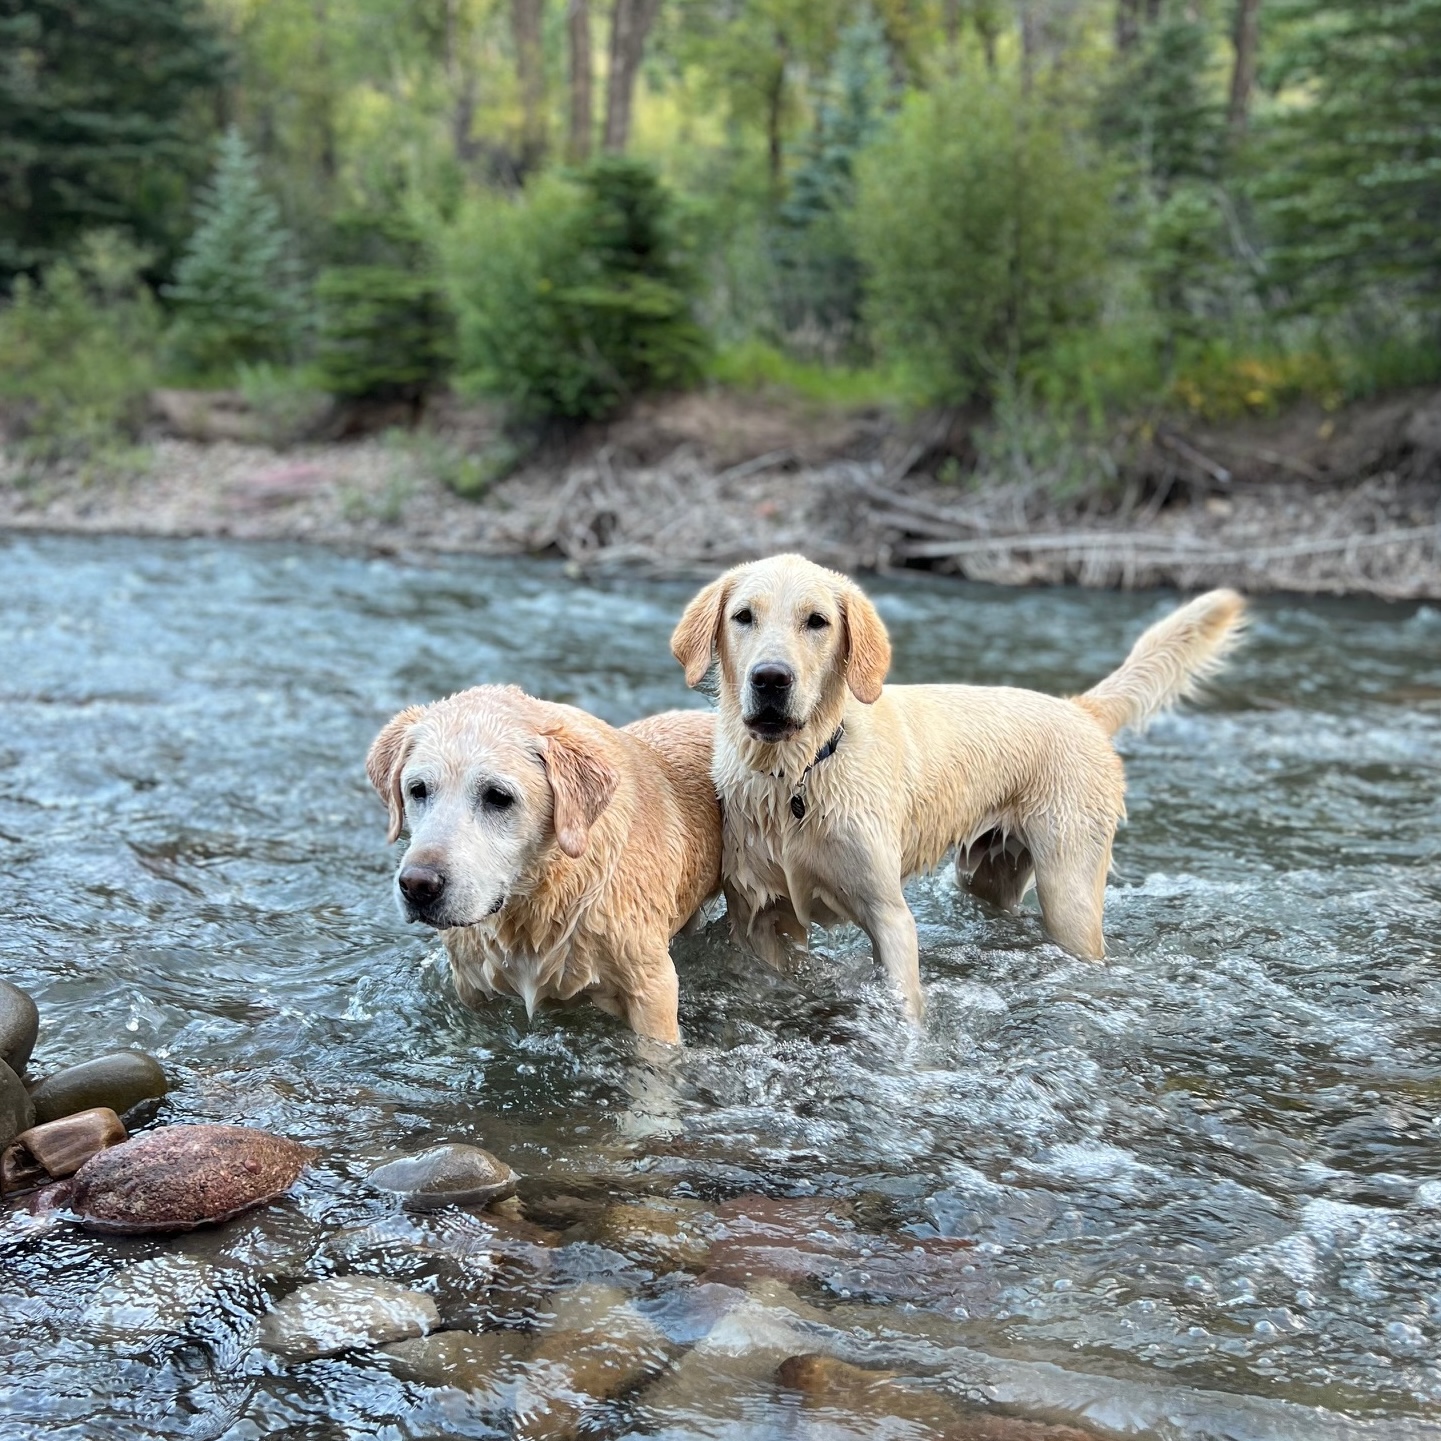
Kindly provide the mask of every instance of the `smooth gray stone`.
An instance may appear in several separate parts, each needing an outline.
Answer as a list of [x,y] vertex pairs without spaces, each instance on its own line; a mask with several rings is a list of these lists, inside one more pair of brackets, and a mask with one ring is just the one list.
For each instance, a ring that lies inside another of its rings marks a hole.
[[165,1096],[170,1086],[162,1066],[151,1057],[139,1051],[120,1051],[68,1067],[45,1078],[31,1092],[37,1125],[95,1107],[108,1107],[121,1116],[143,1100]]
[[464,1331],[440,1331],[424,1337],[389,1344],[380,1348],[380,1354],[386,1357],[392,1371],[402,1379],[433,1387],[447,1386],[471,1392],[496,1392],[511,1378],[532,1347],[531,1338],[512,1331],[492,1331],[478,1334]]
[[19,1076],[23,1075],[38,1034],[39,1020],[38,1010],[32,998],[10,982],[0,979],[0,1060]]
[[378,1189],[401,1195],[407,1206],[421,1210],[434,1209],[447,1205],[479,1205],[513,1194],[518,1177],[510,1167],[482,1148],[452,1142],[383,1165],[366,1177],[369,1183]]
[[260,1323],[259,1344],[288,1362],[298,1362],[424,1335],[439,1324],[438,1310],[432,1297],[383,1280],[361,1276],[348,1276],[307,1284],[283,1299]]
[[8,1065],[0,1060],[0,1147],[8,1146],[15,1137],[35,1123],[35,1112],[31,1098],[17,1075]]
[[81,1317],[83,1328],[105,1339],[140,1341],[163,1335],[184,1334],[194,1315],[216,1305],[223,1269],[203,1260],[178,1253],[148,1259],[120,1269],[101,1287]]

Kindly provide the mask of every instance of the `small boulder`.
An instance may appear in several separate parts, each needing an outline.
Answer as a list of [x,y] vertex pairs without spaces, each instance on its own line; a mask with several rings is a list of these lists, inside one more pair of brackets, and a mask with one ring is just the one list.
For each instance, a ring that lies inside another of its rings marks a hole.
[[407,1207],[418,1210],[429,1210],[448,1205],[484,1205],[513,1193],[518,1177],[510,1167],[486,1150],[465,1144],[453,1143],[437,1146],[419,1154],[401,1158],[379,1167],[366,1178],[375,1188],[400,1196]]
[[163,1097],[170,1088],[164,1069],[151,1057],[140,1051],[120,1051],[66,1068],[43,1079],[31,1092],[37,1124],[44,1124],[84,1110],[105,1106],[121,1115],[144,1100]]
[[184,1334],[195,1315],[217,1304],[222,1268],[186,1255],[161,1255],[118,1270],[100,1289],[82,1315],[82,1328],[100,1340],[141,1342],[157,1336]]
[[440,1315],[432,1297],[375,1277],[346,1276],[304,1285],[281,1301],[260,1323],[259,1344],[290,1364],[422,1336],[437,1327]]
[[7,1064],[0,1060],[0,1147],[8,1146],[18,1135],[33,1126],[35,1119],[33,1102],[19,1078]]
[[530,1338],[516,1331],[490,1331],[479,1333],[451,1330],[388,1344],[379,1348],[393,1372],[403,1380],[434,1387],[447,1386],[474,1393],[497,1393],[511,1380],[530,1349]]
[[38,1034],[39,1022],[38,1010],[30,996],[8,981],[0,979],[0,1060],[18,1076],[23,1075]]
[[163,1127],[93,1156],[79,1169],[70,1185],[68,1206],[87,1229],[117,1233],[181,1231],[226,1220],[278,1197],[292,1186],[314,1154],[309,1149],[283,1137],[248,1127],[203,1124]]

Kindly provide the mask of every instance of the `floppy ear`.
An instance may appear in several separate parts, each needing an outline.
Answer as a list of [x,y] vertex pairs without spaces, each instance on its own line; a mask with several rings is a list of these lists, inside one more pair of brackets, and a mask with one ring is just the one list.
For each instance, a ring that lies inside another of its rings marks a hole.
[[879,698],[891,659],[891,648],[886,628],[873,604],[857,586],[849,585],[842,601],[848,644],[845,675],[848,687],[856,698],[864,704],[872,704]]
[[413,727],[426,708],[418,705],[408,708],[397,715],[384,727],[372,744],[366,758],[366,771],[371,784],[387,805],[389,814],[387,842],[392,843],[399,837],[404,823],[404,808],[400,785],[401,773],[411,748]]
[[688,605],[674,631],[671,640],[671,652],[684,669],[687,686],[694,688],[701,682],[711,667],[715,654],[721,618],[731,587],[731,577],[727,573],[702,589]]
[[589,831],[610,803],[618,782],[618,775],[606,759],[591,748],[584,736],[563,726],[541,734],[540,754],[553,795],[553,824],[558,844],[563,853],[572,859],[580,857],[587,848]]

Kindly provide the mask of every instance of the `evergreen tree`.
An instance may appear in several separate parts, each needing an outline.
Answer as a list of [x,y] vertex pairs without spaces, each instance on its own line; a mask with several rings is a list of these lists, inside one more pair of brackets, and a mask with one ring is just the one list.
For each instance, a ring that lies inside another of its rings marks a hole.
[[0,287],[19,271],[33,272],[70,246],[83,231],[118,226],[164,259],[174,253],[182,230],[189,187],[206,166],[208,105],[227,71],[227,52],[198,0],[0,0]]
[[298,342],[304,303],[293,239],[283,224],[277,206],[264,190],[256,161],[238,131],[232,128],[221,140],[215,172],[197,207],[197,224],[176,271],[176,283],[165,291],[180,315],[179,347],[188,362],[205,371],[224,369],[241,362],[290,357]]
[[1366,286],[1391,282],[1432,307],[1441,302],[1441,0],[1290,0],[1276,9],[1292,40],[1270,79],[1308,97],[1272,127],[1260,189],[1275,237],[1274,274],[1298,303],[1344,304]]

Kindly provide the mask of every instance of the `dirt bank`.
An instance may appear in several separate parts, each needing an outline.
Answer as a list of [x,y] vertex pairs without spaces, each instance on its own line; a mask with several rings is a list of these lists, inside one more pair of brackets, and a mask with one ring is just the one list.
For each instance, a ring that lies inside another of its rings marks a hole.
[[0,527],[8,529],[301,540],[387,552],[558,553],[586,569],[634,565],[667,572],[703,572],[751,556],[793,547],[848,569],[924,566],[989,581],[1125,586],[1236,584],[1250,591],[1362,592],[1394,597],[1441,597],[1441,397],[1436,391],[1359,405],[1333,415],[1307,410],[1224,426],[1138,425],[1093,454],[1094,480],[1063,479],[1021,457],[1000,472],[994,457],[978,468],[970,416],[931,416],[905,425],[877,412],[839,412],[716,391],[645,404],[620,421],[545,447],[533,461],[474,501],[459,498],[444,482],[460,458],[495,442],[494,421],[482,412],[440,411],[427,431],[285,448],[153,434],[134,465],[117,474],[27,474],[12,452],[0,465]]

